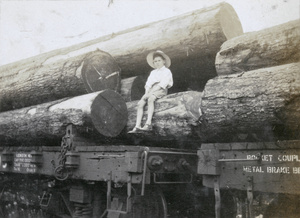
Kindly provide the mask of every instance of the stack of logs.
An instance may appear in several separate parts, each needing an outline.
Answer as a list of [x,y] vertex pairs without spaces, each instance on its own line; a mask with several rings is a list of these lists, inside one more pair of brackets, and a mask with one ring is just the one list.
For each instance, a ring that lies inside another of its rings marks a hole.
[[151,68],[147,64],[145,57],[151,50],[161,50],[168,54],[172,61],[171,69],[174,80],[174,87],[169,90],[170,94],[156,102],[153,120],[153,131],[139,136],[139,143],[161,144],[165,142],[171,146],[188,146],[188,141],[207,142],[263,141],[283,139],[300,139],[300,84],[299,61],[300,29],[298,20],[257,32],[243,34],[241,25],[235,11],[229,4],[222,3],[214,6],[157,22],[134,28],[85,43],[47,53],[28,59],[0,67],[0,145],[58,145],[68,124],[76,125],[78,134],[88,139],[103,140],[107,143],[130,143],[137,138],[125,133],[135,126],[137,100],[144,94],[144,85]]
[[202,124],[199,131],[204,141],[215,141],[219,142],[224,141],[266,141],[300,139],[300,54],[299,48],[300,46],[300,29],[299,20],[289,22],[260,31],[248,33],[232,39],[225,42],[222,46],[216,57],[216,69],[219,76],[207,82],[202,99],[202,103],[201,107],[203,114],[201,118]]

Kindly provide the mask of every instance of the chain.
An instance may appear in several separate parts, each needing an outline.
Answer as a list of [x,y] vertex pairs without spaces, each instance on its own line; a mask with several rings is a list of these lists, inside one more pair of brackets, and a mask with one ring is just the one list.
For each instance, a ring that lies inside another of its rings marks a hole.
[[69,175],[67,169],[65,168],[66,156],[67,151],[70,149],[70,143],[67,143],[67,141],[69,138],[69,136],[65,136],[62,138],[61,147],[61,151],[59,155],[59,165],[55,170],[55,175],[56,179],[60,180],[64,180],[68,178]]
[[65,167],[66,158],[66,154],[68,150],[69,147],[67,143],[66,144],[67,139],[66,138],[68,137],[64,136],[62,139],[61,146],[61,151],[59,157],[59,166]]

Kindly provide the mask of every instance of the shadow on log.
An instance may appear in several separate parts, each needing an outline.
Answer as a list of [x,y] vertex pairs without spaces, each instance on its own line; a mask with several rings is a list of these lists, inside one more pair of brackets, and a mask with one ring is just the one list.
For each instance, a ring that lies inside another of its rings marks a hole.
[[102,91],[66,99],[59,100],[35,106],[0,113],[0,141],[1,145],[17,146],[28,145],[40,145],[59,146],[62,138],[65,134],[67,124],[72,124],[76,127],[78,135],[82,137],[99,139],[107,137],[115,137],[119,135],[126,125],[127,121],[127,110],[125,102],[119,94],[111,90],[104,90]]
[[216,57],[216,68],[218,75],[226,75],[248,71],[266,67],[276,66],[300,61],[300,50],[299,52],[300,44],[300,20],[296,20],[259,31],[247,33],[229,40],[224,43],[221,48]]
[[124,79],[121,80],[121,91],[120,93],[121,95],[127,103],[128,102],[138,100],[142,99],[141,98],[145,93],[145,85],[150,72],[147,74],[145,74],[137,76]]
[[48,59],[44,60],[42,55],[23,63],[22,61],[0,67],[0,85],[1,89],[0,96],[0,111],[5,111],[44,103],[67,97],[72,97],[92,92],[108,89],[119,91],[120,85],[120,69],[117,63],[108,53],[98,50],[80,54],[75,53],[69,54],[67,58],[62,58],[59,51],[54,52]]
[[251,71],[239,74],[227,76],[220,76],[208,81],[203,94],[201,109],[202,108],[203,115],[201,118],[200,138],[207,142],[223,142],[246,141],[266,141],[285,140],[300,139],[300,115],[299,111],[300,105],[300,63],[293,63],[291,64],[283,65]]

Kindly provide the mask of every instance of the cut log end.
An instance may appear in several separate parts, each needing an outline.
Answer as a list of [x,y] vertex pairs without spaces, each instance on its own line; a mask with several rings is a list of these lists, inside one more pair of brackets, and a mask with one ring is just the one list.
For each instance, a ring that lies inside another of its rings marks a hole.
[[127,123],[127,119],[128,115],[127,111],[127,107],[123,99],[120,95],[115,92],[111,90],[105,90],[100,93],[95,99],[91,107],[91,117],[94,125],[98,132],[103,135],[109,137],[114,137],[120,134],[122,130],[123,130]]
[[133,82],[131,92],[131,101],[139,100],[143,96],[145,92],[145,88],[144,87],[147,81],[147,79],[150,74],[150,72],[148,73],[137,76],[135,80]]
[[144,87],[146,83],[148,77],[150,73],[151,72],[137,76],[124,79],[122,79],[121,84],[121,91],[120,93],[121,95],[127,103],[128,102],[138,100],[140,100],[142,96],[143,96],[145,92],[145,88]]
[[223,6],[221,8],[221,13],[218,15],[221,16],[219,20],[220,20],[221,25],[223,32],[227,39],[230,39],[243,34],[243,30],[239,19],[234,9],[230,4],[224,3],[223,2]]
[[114,59],[109,54],[102,51],[96,51],[85,58],[81,73],[86,90],[90,93],[93,92],[104,90],[109,88],[115,91],[119,91],[120,85],[120,69],[118,65]]

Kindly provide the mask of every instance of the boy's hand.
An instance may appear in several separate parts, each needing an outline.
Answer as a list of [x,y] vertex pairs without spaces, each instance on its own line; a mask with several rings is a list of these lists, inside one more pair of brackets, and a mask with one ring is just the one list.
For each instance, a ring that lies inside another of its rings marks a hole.
[[148,94],[150,89],[149,87],[145,87],[145,94]]
[[147,93],[146,93],[142,96],[141,100],[146,101],[148,96],[147,97]]
[[153,87],[152,91],[157,91],[161,89],[164,89],[158,85],[157,85]]

